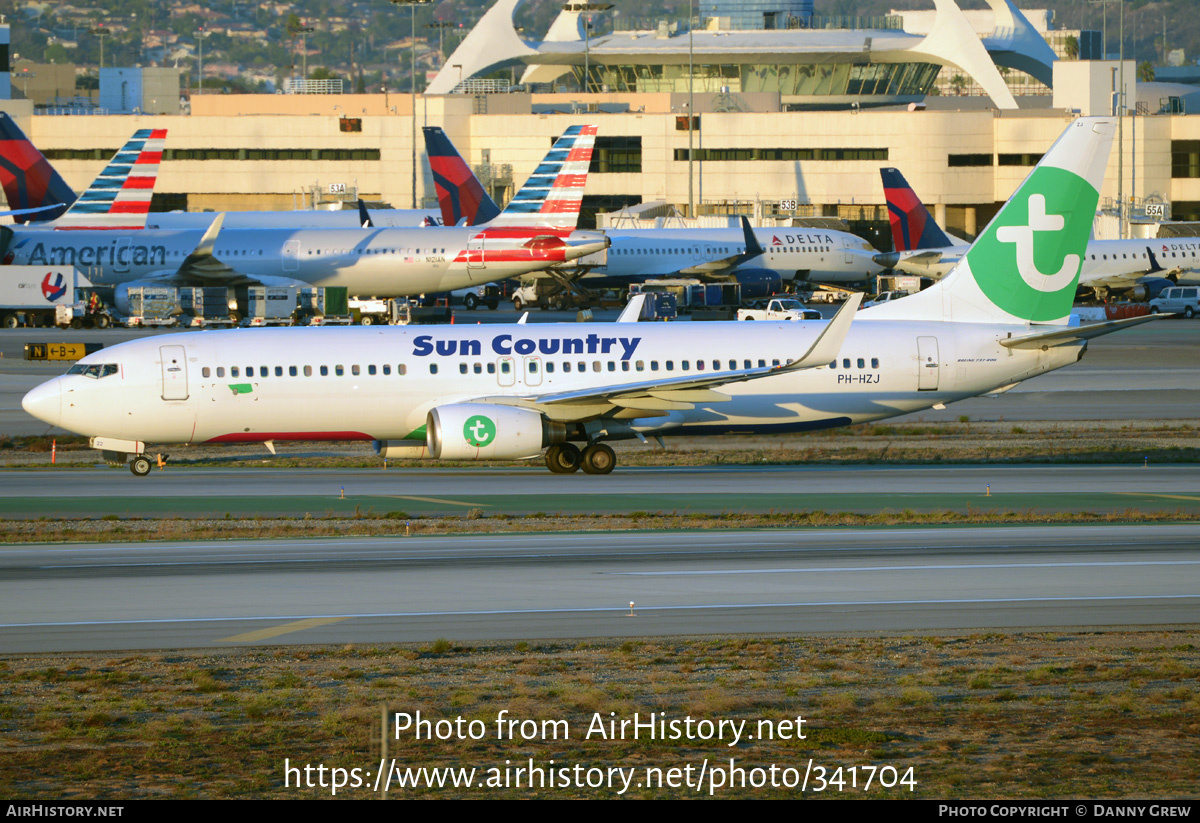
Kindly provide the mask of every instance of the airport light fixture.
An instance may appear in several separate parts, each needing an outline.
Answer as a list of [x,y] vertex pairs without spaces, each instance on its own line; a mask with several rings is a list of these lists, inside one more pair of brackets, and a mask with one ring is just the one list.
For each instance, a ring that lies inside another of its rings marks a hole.
[[203,94],[203,40],[208,34],[202,25],[195,31],[198,47],[198,94]]
[[431,4],[434,0],[389,0],[396,6],[411,6],[412,22],[411,51],[411,81],[412,155],[411,208],[416,209],[417,144],[416,139],[416,90],[417,80],[416,57],[416,34],[415,15],[417,6]]
[[111,30],[101,25],[90,29],[88,33],[98,37],[99,38],[100,52],[100,57],[99,68],[103,69],[104,55],[104,37],[111,35]]
[[[1124,66],[1124,14],[1125,0],[1089,0],[1092,4],[1100,3],[1106,14],[1108,2],[1116,2],[1120,5],[1119,20],[1119,35],[1118,68],[1115,74],[1116,83],[1113,95],[1113,113],[1118,119],[1118,145],[1117,149],[1118,171],[1117,213],[1120,239],[1126,238],[1126,212],[1123,193],[1123,160],[1124,156],[1123,145],[1123,128],[1126,110]],[[1105,35],[1105,41],[1102,46],[1103,58],[1107,58],[1107,44]]]
[[306,40],[307,34],[312,33],[316,30],[311,26],[303,26],[290,30],[293,38],[297,35],[301,36],[302,66],[302,79],[307,81],[307,51]]
[[613,4],[605,3],[577,2],[575,3],[566,3],[561,7],[565,10],[571,12],[585,13],[584,22],[585,44],[585,69],[583,79],[583,89],[585,93],[589,90],[590,68],[590,13],[606,11],[613,8]]
[[437,29],[439,36],[439,55],[441,55],[443,48],[443,38],[445,29],[450,28],[456,28],[459,24],[452,21],[436,20],[426,25],[425,28],[430,29]]

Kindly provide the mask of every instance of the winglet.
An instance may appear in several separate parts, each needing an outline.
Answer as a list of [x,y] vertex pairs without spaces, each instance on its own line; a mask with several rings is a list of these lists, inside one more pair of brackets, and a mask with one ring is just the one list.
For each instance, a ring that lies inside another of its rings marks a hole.
[[862,292],[854,292],[847,300],[822,331],[807,352],[799,359],[789,364],[779,367],[778,371],[796,371],[828,364],[837,358],[848,334],[849,329],[863,298]]
[[194,264],[205,258],[210,258],[214,257],[215,242],[222,226],[225,214],[220,212],[215,218],[200,240],[195,248],[183,262],[181,268]]
[[764,249],[758,241],[747,218],[743,215],[741,218],[741,222],[744,234],[744,238],[746,246],[746,255],[747,259],[764,254]]
[[374,224],[370,216],[367,208],[363,200],[360,197],[357,201],[357,207],[359,215],[359,220],[361,228],[373,228]]
[[1159,264],[1155,255],[1148,245],[1146,249],[1151,265],[1147,273],[1152,274],[1166,270]]
[[633,296],[629,301],[618,317],[615,322],[620,323],[625,323],[638,322],[641,316],[642,312],[647,296],[645,293],[640,293]]

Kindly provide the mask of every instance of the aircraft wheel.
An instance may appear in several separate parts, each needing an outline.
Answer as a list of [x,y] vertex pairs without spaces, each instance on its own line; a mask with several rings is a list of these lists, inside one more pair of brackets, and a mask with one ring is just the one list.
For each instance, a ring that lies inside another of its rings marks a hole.
[[547,466],[551,472],[564,474],[576,472],[580,468],[581,460],[580,450],[574,445],[570,443],[553,444],[547,451],[545,457]]
[[479,301],[477,295],[468,293],[464,298],[463,302],[464,306],[467,310],[472,311],[477,308]]
[[612,472],[616,464],[615,452],[610,447],[602,443],[598,443],[590,446],[585,449],[582,456],[582,470],[588,474],[608,474]]
[[136,477],[143,477],[149,474],[151,470],[151,464],[148,458],[142,455],[137,455],[129,464],[130,470]]

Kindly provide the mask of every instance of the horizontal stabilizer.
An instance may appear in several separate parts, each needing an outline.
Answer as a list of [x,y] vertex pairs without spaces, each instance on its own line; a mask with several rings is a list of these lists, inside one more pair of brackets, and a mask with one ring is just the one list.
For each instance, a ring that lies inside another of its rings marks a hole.
[[1117,331],[1173,315],[1169,314],[1157,314],[1111,321],[1102,323],[1071,327],[1045,332],[1000,340],[1001,345],[1009,348],[1026,349],[1038,349],[1067,344],[1079,340],[1095,338]]

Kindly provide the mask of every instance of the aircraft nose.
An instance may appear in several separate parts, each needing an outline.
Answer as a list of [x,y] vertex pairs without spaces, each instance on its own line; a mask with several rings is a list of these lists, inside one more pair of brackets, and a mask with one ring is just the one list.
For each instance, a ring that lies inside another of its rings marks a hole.
[[39,385],[27,393],[22,400],[22,406],[27,413],[41,420],[56,426],[61,418],[61,401],[60,380],[56,378]]

